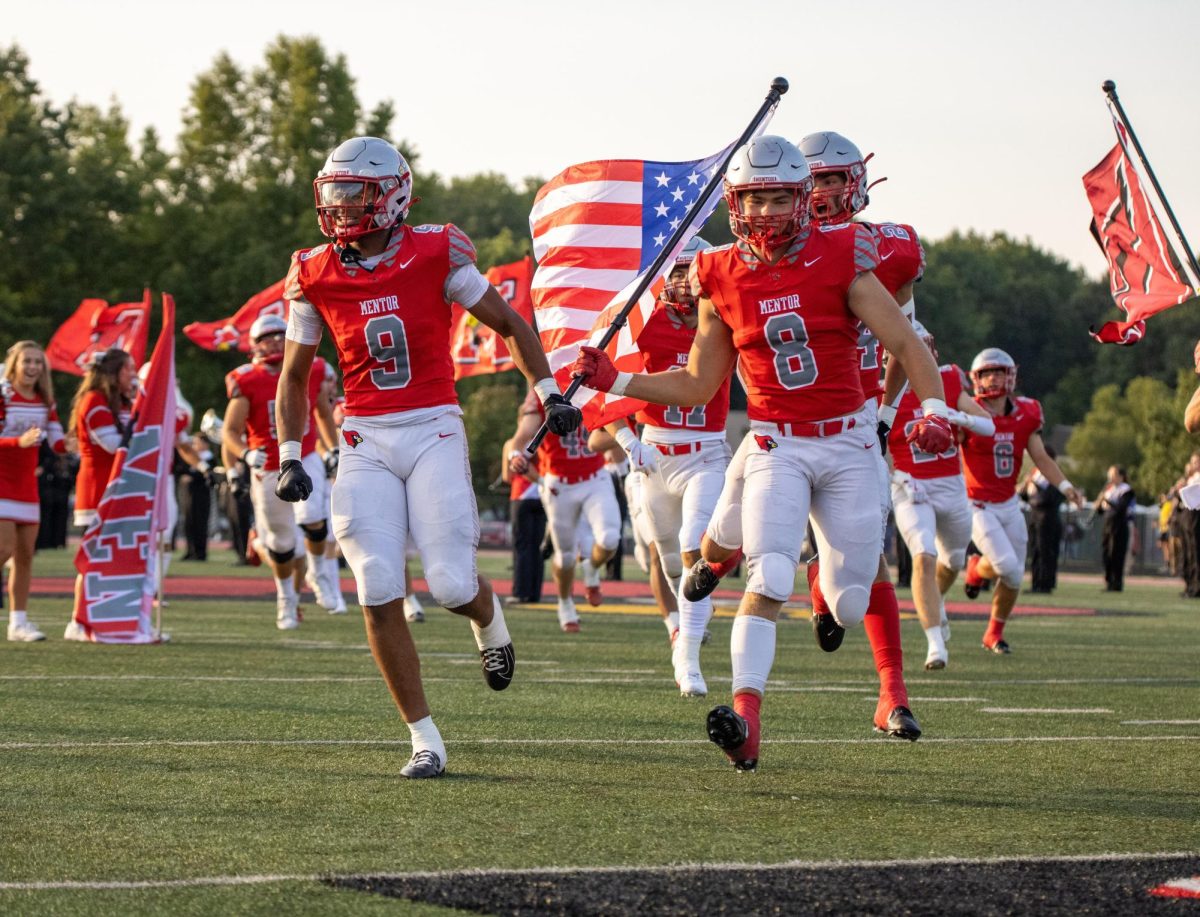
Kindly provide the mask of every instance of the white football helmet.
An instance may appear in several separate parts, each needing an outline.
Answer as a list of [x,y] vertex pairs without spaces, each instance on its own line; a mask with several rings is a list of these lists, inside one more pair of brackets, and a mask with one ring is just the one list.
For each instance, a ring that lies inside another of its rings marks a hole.
[[[985,349],[975,356],[971,364],[970,375],[976,397],[987,398],[995,398],[1010,394],[1016,389],[1017,365],[1011,356],[1001,349],[992,347]],[[993,382],[985,386],[980,378],[983,372],[1002,368],[1005,372],[1002,382]]]
[[323,234],[342,245],[369,233],[398,226],[403,222],[412,203],[412,176],[408,164],[396,148],[385,140],[373,137],[355,137],[341,143],[329,156],[314,182],[314,189],[319,226]]
[[214,445],[220,445],[222,440],[223,428],[223,419],[214,409],[208,408],[202,418],[200,424],[200,432]]
[[259,316],[251,326],[249,334],[253,361],[272,364],[281,362],[283,358],[283,338],[273,336],[286,334],[287,322],[281,316],[272,313]]
[[[797,147],[785,138],[774,135],[761,135],[736,151],[724,176],[724,196],[729,209],[731,230],[738,239],[759,248],[777,248],[788,243],[805,229],[809,221],[809,204],[812,191],[811,173],[803,155]],[[742,197],[748,191],[789,189],[795,193],[791,212],[773,215],[747,215],[742,209]]]
[[847,185],[834,198],[834,193],[815,188],[812,197],[812,208],[815,219],[830,222],[847,222],[869,204],[866,164],[873,154],[864,157],[857,146],[845,137],[835,132],[820,132],[806,135],[800,142],[799,147],[805,158],[815,179],[824,173],[844,173]]
[[694,235],[688,242],[674,260],[674,266],[665,278],[664,285],[660,298],[679,315],[687,315],[695,312],[696,302],[689,282],[689,269],[698,252],[706,250],[713,246],[698,235]]

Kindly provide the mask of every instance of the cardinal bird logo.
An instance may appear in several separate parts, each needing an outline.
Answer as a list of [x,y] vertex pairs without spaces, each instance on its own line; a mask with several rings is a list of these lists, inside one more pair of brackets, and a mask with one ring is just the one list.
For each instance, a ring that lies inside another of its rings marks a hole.
[[763,434],[755,434],[755,439],[757,444],[762,451],[769,452],[777,448],[778,444],[771,436]]
[[347,445],[353,449],[363,442],[363,438],[358,432],[350,430],[343,430],[343,436]]

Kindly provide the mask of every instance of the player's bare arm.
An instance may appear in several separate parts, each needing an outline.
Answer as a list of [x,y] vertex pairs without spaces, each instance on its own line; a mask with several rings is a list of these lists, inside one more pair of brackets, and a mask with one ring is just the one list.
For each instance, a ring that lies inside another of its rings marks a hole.
[[598,453],[607,451],[618,444],[616,438],[621,428],[630,429],[625,421],[615,421],[600,429],[592,430],[589,435],[587,446],[590,451]]
[[316,416],[320,445],[324,446],[325,451],[336,448],[338,443],[338,432],[333,413],[333,401],[335,386],[332,380],[327,379],[323,382],[315,404]]
[[936,363],[928,349],[898,307],[895,301],[871,271],[859,275],[849,288],[848,307],[872,332],[890,354],[903,365],[913,389],[922,401],[932,398],[944,401],[944,391]]
[[223,420],[221,445],[223,465],[228,469],[235,467],[246,450],[245,429],[250,406],[246,397],[236,397],[229,400]]
[[495,288],[490,287],[471,310],[473,316],[503,337],[517,367],[532,385],[552,375],[543,349],[536,333],[532,328],[503,298]]
[[1073,505],[1080,506],[1083,501],[1082,496],[1070,483],[1055,460],[1047,452],[1040,433],[1032,433],[1025,448],[1037,468],[1041,471],[1051,485],[1058,488]]
[[287,442],[299,442],[304,434],[306,416],[309,410],[308,395],[308,382],[316,350],[316,344],[303,344],[288,339],[285,343],[284,357],[280,373],[276,401],[276,423],[280,445]]

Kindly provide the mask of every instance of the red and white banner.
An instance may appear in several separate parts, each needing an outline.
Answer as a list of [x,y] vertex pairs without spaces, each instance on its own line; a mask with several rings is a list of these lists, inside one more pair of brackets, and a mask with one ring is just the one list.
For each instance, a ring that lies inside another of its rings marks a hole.
[[207,350],[214,351],[238,350],[242,352],[250,352],[249,331],[255,320],[264,315],[278,315],[286,320],[288,316],[287,301],[283,298],[284,280],[280,280],[250,298],[228,319],[209,322],[193,322],[184,327],[183,332],[194,343]]
[[1111,292],[1116,305],[1126,314],[1126,322],[1106,322],[1099,330],[1090,329],[1091,336],[1102,343],[1134,344],[1144,336],[1146,318],[1184,302],[1197,294],[1170,243],[1144,189],[1128,149],[1128,139],[1121,123],[1114,121],[1119,141],[1100,163],[1083,176],[1083,182],[1094,213],[1091,230],[1107,258]]
[[[479,322],[470,311],[454,305],[455,317],[452,338],[452,355],[455,367],[455,379],[476,375],[500,372],[516,368],[503,338],[487,326]],[[515,311],[529,323],[533,324],[533,307],[530,290],[534,269],[532,256],[527,256],[520,261],[493,267],[486,272],[486,278]]]
[[147,343],[151,292],[147,289],[141,302],[110,305],[103,299],[84,299],[70,318],[60,326],[51,339],[46,349],[47,358],[52,369],[80,376],[84,375],[94,356],[113,348],[122,349],[130,353],[136,366],[144,361]]
[[171,486],[176,424],[176,402],[173,297],[163,293],[163,327],[151,358],[148,375],[133,404],[130,441],[118,450],[109,482],[99,505],[96,521],[85,531],[74,563],[82,580],[73,617],[96,643],[155,643],[161,639],[152,627],[151,616],[156,577],[158,535],[168,528],[167,488]]

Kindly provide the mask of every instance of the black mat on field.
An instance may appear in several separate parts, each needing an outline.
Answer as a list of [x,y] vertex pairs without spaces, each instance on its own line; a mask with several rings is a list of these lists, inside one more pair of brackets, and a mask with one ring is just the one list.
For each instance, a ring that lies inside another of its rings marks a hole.
[[1072,914],[1113,915],[1200,914],[1200,899],[1171,899],[1152,896],[1148,890],[1169,881],[1200,875],[1200,856],[1111,861],[1035,861],[914,865],[684,869],[473,873],[326,880],[332,886],[486,914],[503,915],[786,915],[799,914],[948,915]]

